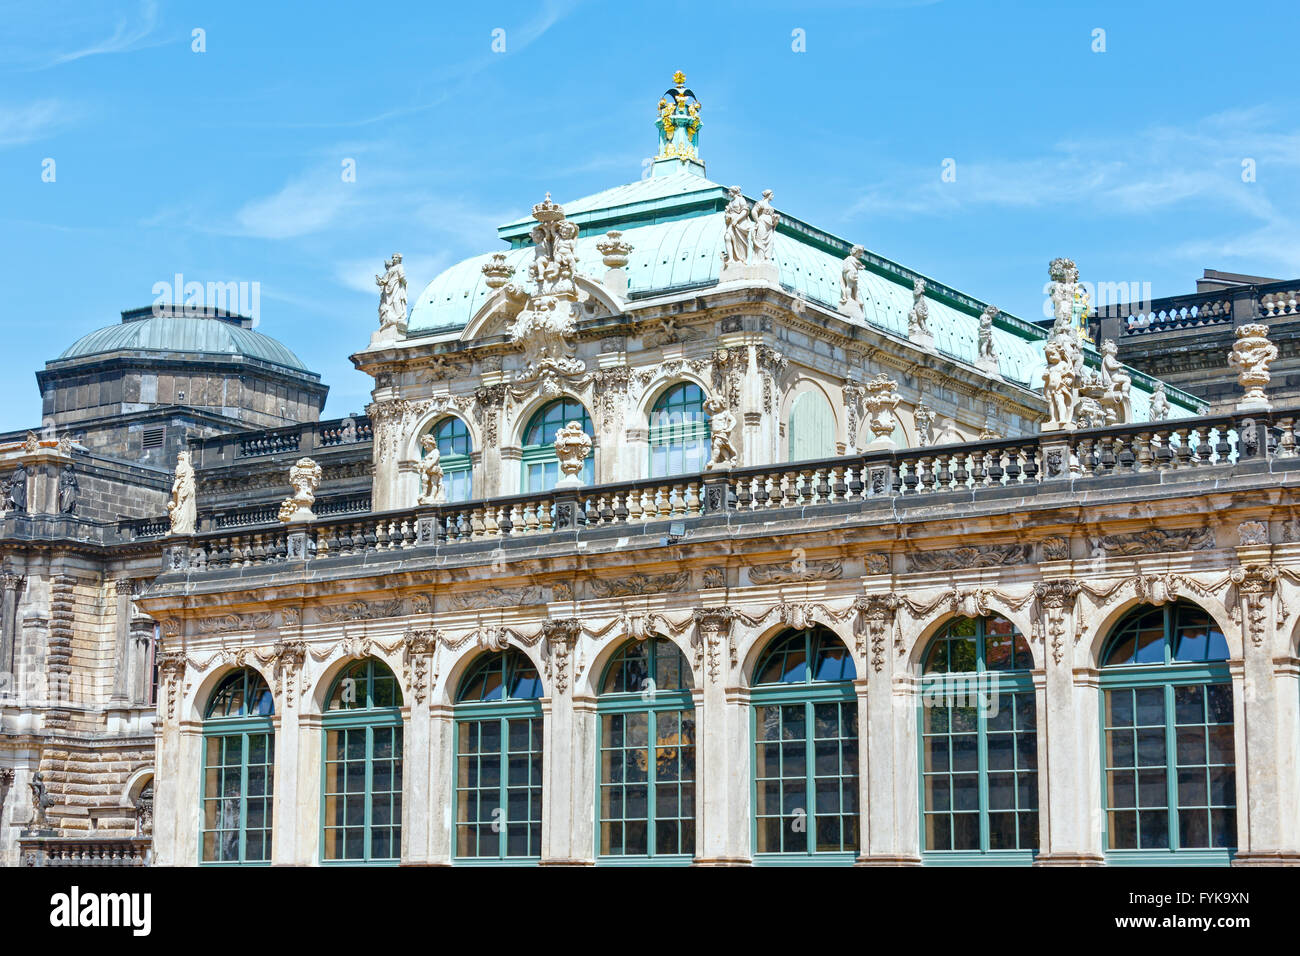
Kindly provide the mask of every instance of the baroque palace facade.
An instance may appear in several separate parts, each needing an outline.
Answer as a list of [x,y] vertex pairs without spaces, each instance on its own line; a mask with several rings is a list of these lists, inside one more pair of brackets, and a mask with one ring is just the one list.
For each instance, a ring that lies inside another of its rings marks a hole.
[[[1239,379],[1238,400],[1224,410],[1119,362],[1114,340],[1097,335],[1072,261],[1051,261],[1053,326],[1045,330],[776,210],[771,190],[756,199],[706,180],[699,154],[700,104],[679,74],[658,105],[659,152],[646,179],[561,205],[547,197],[498,232],[506,247],[452,266],[408,304],[400,254],[379,275],[379,328],[352,361],[376,382],[367,415],[319,423],[320,387],[277,409],[291,422],[186,426],[174,470],[137,464],[155,494],[127,511],[57,538],[60,454],[87,472],[94,442],[32,434],[5,453],[27,467],[24,516],[5,516],[6,572],[25,581],[5,592],[4,631],[26,674],[92,668],[101,678],[66,724],[57,701],[5,705],[0,756],[12,770],[2,822],[11,860],[51,864],[90,857],[169,864],[1147,864],[1300,862],[1300,526],[1296,413],[1268,402],[1269,322],[1244,314],[1219,362]],[[81,752],[128,736],[113,716],[117,680],[130,684],[133,717],[135,784],[96,769]],[[149,827],[128,835],[134,786],[150,781]],[[31,620],[57,604],[72,653]],[[132,628],[157,630],[147,659],[128,653]],[[175,318],[229,332],[232,317]],[[45,570],[78,554],[77,571]],[[102,850],[137,839],[146,851]]]

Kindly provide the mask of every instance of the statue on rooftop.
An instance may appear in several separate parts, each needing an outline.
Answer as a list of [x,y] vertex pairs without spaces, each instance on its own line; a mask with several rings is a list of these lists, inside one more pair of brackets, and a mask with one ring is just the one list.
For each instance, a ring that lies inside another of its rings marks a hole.
[[774,192],[770,189],[763,191],[762,197],[753,207],[751,213],[754,223],[752,231],[753,259],[758,263],[773,261],[774,239],[777,225],[779,221],[779,215],[775,210],[771,201]]
[[1162,421],[1168,419],[1170,412],[1170,404],[1167,398],[1165,383],[1157,381],[1149,400],[1149,421]]
[[379,319],[381,332],[391,330],[404,335],[407,315],[407,282],[402,264],[402,255],[395,252],[390,260],[385,260],[385,274],[375,276],[376,285],[380,288]]
[[[574,357],[574,346],[569,340],[576,329],[576,308],[579,297],[575,278],[577,270],[576,243],[579,227],[565,218],[563,207],[553,202],[548,192],[544,200],[532,208],[537,223],[530,232],[534,247],[534,256],[528,270],[533,286],[532,291],[518,290],[520,296],[526,295],[521,308],[509,330],[510,340],[524,350],[524,367],[515,375],[519,381],[531,381],[546,373],[570,375],[583,371],[585,364]],[[508,298],[515,285],[506,288]]]
[[424,453],[416,468],[420,479],[420,488],[418,500],[419,505],[439,504],[445,500],[443,485],[443,471],[440,464],[440,450],[435,436],[431,432],[421,437],[421,447]]
[[1057,343],[1049,340],[1045,345],[1047,368],[1043,373],[1044,395],[1048,402],[1050,417],[1043,431],[1073,430],[1075,426],[1074,417],[1078,400],[1073,369],[1068,357]]
[[928,326],[928,306],[925,296],[926,285],[923,279],[916,278],[913,285],[913,305],[908,315],[908,336],[910,340],[924,346],[933,345],[933,337]]
[[1114,340],[1108,339],[1103,342],[1100,381],[1102,392],[1099,400],[1106,412],[1107,422],[1111,424],[1122,424],[1132,421],[1131,398],[1131,377],[1117,358],[1117,346]]
[[861,257],[865,251],[862,245],[854,245],[841,265],[841,279],[840,302],[841,309],[848,312],[852,315],[862,315],[864,306],[859,287],[859,274],[862,266]]
[[178,453],[170,500],[167,507],[170,523],[171,534],[182,535],[194,534],[196,517],[196,494],[195,475],[189,450],[183,450]]
[[983,311],[979,320],[977,357],[976,362],[977,367],[996,374],[999,369],[999,364],[993,337],[994,321],[1000,310],[996,306],[988,305]]
[[730,199],[724,213],[725,228],[723,257],[725,263],[736,264],[746,264],[749,260],[752,226],[749,204],[742,195],[740,186],[731,186],[728,191]]
[[702,408],[710,416],[711,448],[710,459],[706,465],[706,470],[724,469],[734,467],[738,461],[738,453],[732,441],[732,434],[737,424],[735,416],[721,399],[715,397],[707,400]]

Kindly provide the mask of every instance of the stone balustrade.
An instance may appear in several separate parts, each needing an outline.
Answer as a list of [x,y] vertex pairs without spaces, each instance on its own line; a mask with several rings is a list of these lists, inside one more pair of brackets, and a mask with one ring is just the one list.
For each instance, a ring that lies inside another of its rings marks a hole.
[[1194,470],[1230,468],[1247,461],[1295,457],[1300,408],[1253,416],[1225,415],[1132,424],[1024,437],[875,452],[816,461],[784,463],[376,513],[346,512],[368,507],[369,499],[338,503],[323,502],[316,521],[284,527],[269,514],[248,512],[249,523],[231,522],[187,539],[175,539],[166,547],[165,566],[172,571],[240,568],[299,559],[313,560],[400,551],[413,548],[470,545],[560,534],[590,533],[609,528],[644,533],[644,526],[728,512],[739,521],[758,512],[838,506],[879,498],[955,494],[973,496],[1054,482],[1087,482],[1094,479],[1187,480]]
[[87,840],[68,838],[23,836],[19,838],[20,858],[23,866],[66,867],[144,867],[151,865],[152,841],[149,837]]

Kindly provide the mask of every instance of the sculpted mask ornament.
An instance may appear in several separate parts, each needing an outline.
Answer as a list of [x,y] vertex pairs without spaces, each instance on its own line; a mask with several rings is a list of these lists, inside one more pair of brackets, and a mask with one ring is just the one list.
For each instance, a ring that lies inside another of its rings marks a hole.
[[291,468],[289,474],[289,482],[294,490],[294,494],[283,501],[279,510],[279,520],[284,523],[314,520],[315,516],[312,509],[315,499],[315,492],[319,485],[322,475],[322,468],[310,458],[305,457],[298,460]]
[[407,313],[407,283],[400,253],[394,253],[391,259],[385,260],[385,274],[375,276],[375,281],[380,290],[379,316],[381,333],[390,332],[395,334],[405,334]]
[[194,534],[196,521],[196,493],[195,474],[191,461],[191,453],[187,450],[178,453],[170,500],[167,507],[171,533],[178,535]]
[[590,453],[593,439],[584,432],[580,423],[576,421],[571,421],[557,431],[554,446],[563,476],[557,484],[556,488],[571,487],[579,487],[583,484],[581,476],[584,461]]
[[584,370],[584,364],[575,358],[570,340],[576,328],[578,293],[575,279],[577,262],[575,248],[578,226],[564,218],[563,208],[552,202],[548,193],[544,201],[534,206],[533,215],[538,223],[530,232],[535,248],[534,259],[528,270],[534,289],[509,330],[510,340],[524,350],[525,364],[516,376],[519,381],[531,381],[545,372],[563,375],[577,374]]
[[859,275],[862,265],[860,257],[864,254],[864,247],[860,245],[853,245],[849,254],[842,262],[841,268],[840,307],[850,315],[862,315],[864,306],[859,287]]
[[1257,410],[1267,410],[1271,408],[1264,389],[1270,380],[1269,365],[1279,354],[1277,346],[1269,341],[1267,324],[1246,324],[1237,328],[1235,345],[1229,356],[1229,364],[1238,369],[1238,382],[1246,392],[1236,406],[1238,411]]
[[734,467],[738,462],[738,455],[732,440],[732,434],[737,424],[735,416],[719,398],[710,398],[704,404],[704,410],[710,417],[711,439],[711,455],[705,470],[724,469]]
[[446,500],[443,485],[443,471],[440,464],[440,452],[435,435],[427,434],[421,437],[421,447],[424,453],[417,466],[420,484],[418,503],[422,505],[428,505],[441,503]]

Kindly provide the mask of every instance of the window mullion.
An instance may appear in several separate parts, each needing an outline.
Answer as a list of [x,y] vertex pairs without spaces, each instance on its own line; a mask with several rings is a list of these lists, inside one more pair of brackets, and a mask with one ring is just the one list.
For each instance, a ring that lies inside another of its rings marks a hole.
[[[815,712],[814,702],[809,700],[805,702],[806,713],[805,718],[805,754],[806,818],[806,853],[815,854],[816,850],[815,843],[816,833],[814,765],[815,761],[815,732],[814,728]],[[812,665],[812,657],[806,652],[806,659],[810,668]],[[811,650],[811,641],[807,641],[808,650]]]
[[238,854],[238,863],[246,862],[245,854],[246,850],[247,818],[248,774],[249,746],[248,732],[240,733],[241,749],[240,774],[241,779],[239,803],[239,824],[237,836]]
[[1166,733],[1166,786],[1169,824],[1169,845],[1171,850],[1180,850],[1179,817],[1177,798],[1177,771],[1174,693],[1175,687],[1167,682],[1164,687],[1164,694]]
[[363,860],[367,862],[371,859],[373,779],[373,736],[374,730],[373,726],[368,726],[362,731],[366,734],[365,765],[363,835]]

